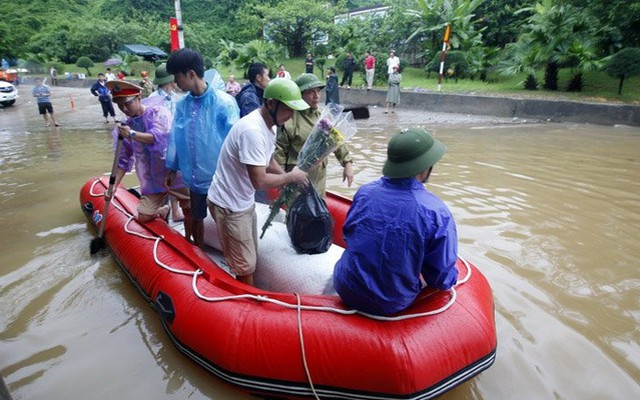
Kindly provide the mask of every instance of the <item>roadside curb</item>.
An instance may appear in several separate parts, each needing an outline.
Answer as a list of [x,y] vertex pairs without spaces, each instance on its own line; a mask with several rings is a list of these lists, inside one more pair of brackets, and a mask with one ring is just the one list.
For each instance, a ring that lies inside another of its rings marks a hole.
[[[480,115],[488,115],[507,118],[532,119],[546,120],[552,122],[567,122],[588,123],[604,125],[619,125],[640,126],[640,106],[636,105],[580,102],[579,101],[513,98],[492,96],[464,94],[454,94],[430,92],[401,92],[401,107],[434,112],[441,112]],[[385,106],[386,91],[378,89],[368,91],[360,89],[348,89],[340,88],[340,98],[343,103],[374,106]]]

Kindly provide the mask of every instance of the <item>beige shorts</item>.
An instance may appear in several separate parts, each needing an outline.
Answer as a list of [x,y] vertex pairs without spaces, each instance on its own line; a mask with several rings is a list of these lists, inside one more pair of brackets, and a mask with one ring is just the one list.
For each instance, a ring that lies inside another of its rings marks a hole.
[[137,210],[139,215],[146,215],[153,216],[157,211],[164,203],[167,195],[166,193],[158,193],[160,194],[142,195]]
[[[164,205],[168,193],[157,193],[159,194],[143,195],[141,196],[139,205],[137,209],[138,214],[153,216],[157,212],[160,207]],[[189,200],[182,200],[178,199],[179,203],[184,212],[188,211],[190,207],[190,203]],[[186,188],[182,188],[178,189],[171,189],[177,192],[189,197],[189,190]]]
[[217,226],[218,235],[222,246],[223,253],[233,272],[238,276],[246,276],[255,272],[257,259],[258,238],[257,231],[257,216],[255,212],[255,205],[243,212],[233,212],[229,210],[218,206],[208,201],[209,210],[215,221]]

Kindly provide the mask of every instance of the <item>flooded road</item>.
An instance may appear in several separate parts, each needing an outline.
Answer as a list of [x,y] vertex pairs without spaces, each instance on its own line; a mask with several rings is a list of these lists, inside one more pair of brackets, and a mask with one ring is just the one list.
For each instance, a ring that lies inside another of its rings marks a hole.
[[[399,128],[418,125],[427,126],[449,149],[430,179],[430,188],[450,206],[458,225],[461,255],[476,264],[491,282],[495,298],[498,347],[496,362],[490,369],[444,395],[441,399],[640,399],[640,243],[640,128],[541,123],[486,117],[424,113],[400,109],[397,114],[386,115],[374,107],[371,119],[359,124],[360,130],[350,143],[355,160],[356,181],[353,188],[344,187],[335,158],[330,161],[328,188],[352,197],[357,187],[379,177],[389,136]],[[14,399],[253,399],[217,379],[179,352],[168,339],[157,315],[124,276],[110,256],[90,257],[88,248],[94,233],[89,230],[77,198],[81,186],[91,177],[109,171],[113,157],[109,125],[104,125],[100,107],[87,89],[52,88],[54,107],[62,127],[46,128],[30,95],[31,86],[20,86],[21,97],[13,108],[0,109],[0,305],[0,371]],[[127,183],[136,184],[134,176]]]

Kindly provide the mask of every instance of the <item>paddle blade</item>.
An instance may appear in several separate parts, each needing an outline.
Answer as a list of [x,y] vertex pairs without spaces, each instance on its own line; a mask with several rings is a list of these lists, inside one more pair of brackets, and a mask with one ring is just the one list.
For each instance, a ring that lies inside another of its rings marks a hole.
[[104,238],[100,237],[96,237],[91,241],[90,248],[90,254],[93,255],[97,254],[104,246]]

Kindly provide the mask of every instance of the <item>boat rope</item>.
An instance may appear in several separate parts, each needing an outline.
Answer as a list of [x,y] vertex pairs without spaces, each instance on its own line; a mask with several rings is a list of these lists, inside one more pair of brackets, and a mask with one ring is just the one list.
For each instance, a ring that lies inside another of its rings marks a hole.
[[301,348],[302,360],[306,375],[312,392],[314,396],[317,400],[321,400],[317,393],[313,384],[306,357],[306,354],[304,342],[304,338],[302,328],[302,320],[301,318],[302,308],[300,295],[298,293],[294,293],[296,297],[298,310],[297,313],[297,317],[299,336],[300,344]]
[[[455,286],[448,290],[452,295],[445,305],[436,309],[420,313],[408,314],[397,316],[383,316],[371,314],[352,309],[346,309],[324,306],[310,306],[301,304],[299,295],[295,294],[298,300],[297,304],[293,304],[263,295],[245,294],[225,296],[209,297],[202,294],[198,288],[197,281],[199,276],[204,274],[203,269],[189,270],[184,270],[172,267],[160,261],[158,254],[159,242],[165,238],[162,236],[149,236],[139,232],[134,231],[129,228],[130,222],[136,218],[124,209],[118,204],[112,201],[112,205],[129,218],[128,219],[123,229],[128,233],[146,239],[154,241],[153,252],[154,260],[158,266],[173,273],[192,276],[192,286],[194,293],[199,299],[209,302],[218,302],[234,300],[249,299],[259,302],[265,302],[273,304],[289,309],[296,309],[299,313],[303,311],[330,312],[345,315],[352,315],[357,314],[372,319],[382,321],[398,321],[435,315],[444,312],[455,303],[457,296],[456,287],[465,283],[471,278],[472,270],[467,261],[461,256],[458,257],[467,270],[464,278],[458,280]],[[99,197],[104,196],[104,192],[100,194],[93,191],[95,185],[102,180],[96,179],[90,187],[89,194],[94,197]],[[117,198],[117,190],[114,191],[112,200]]]

